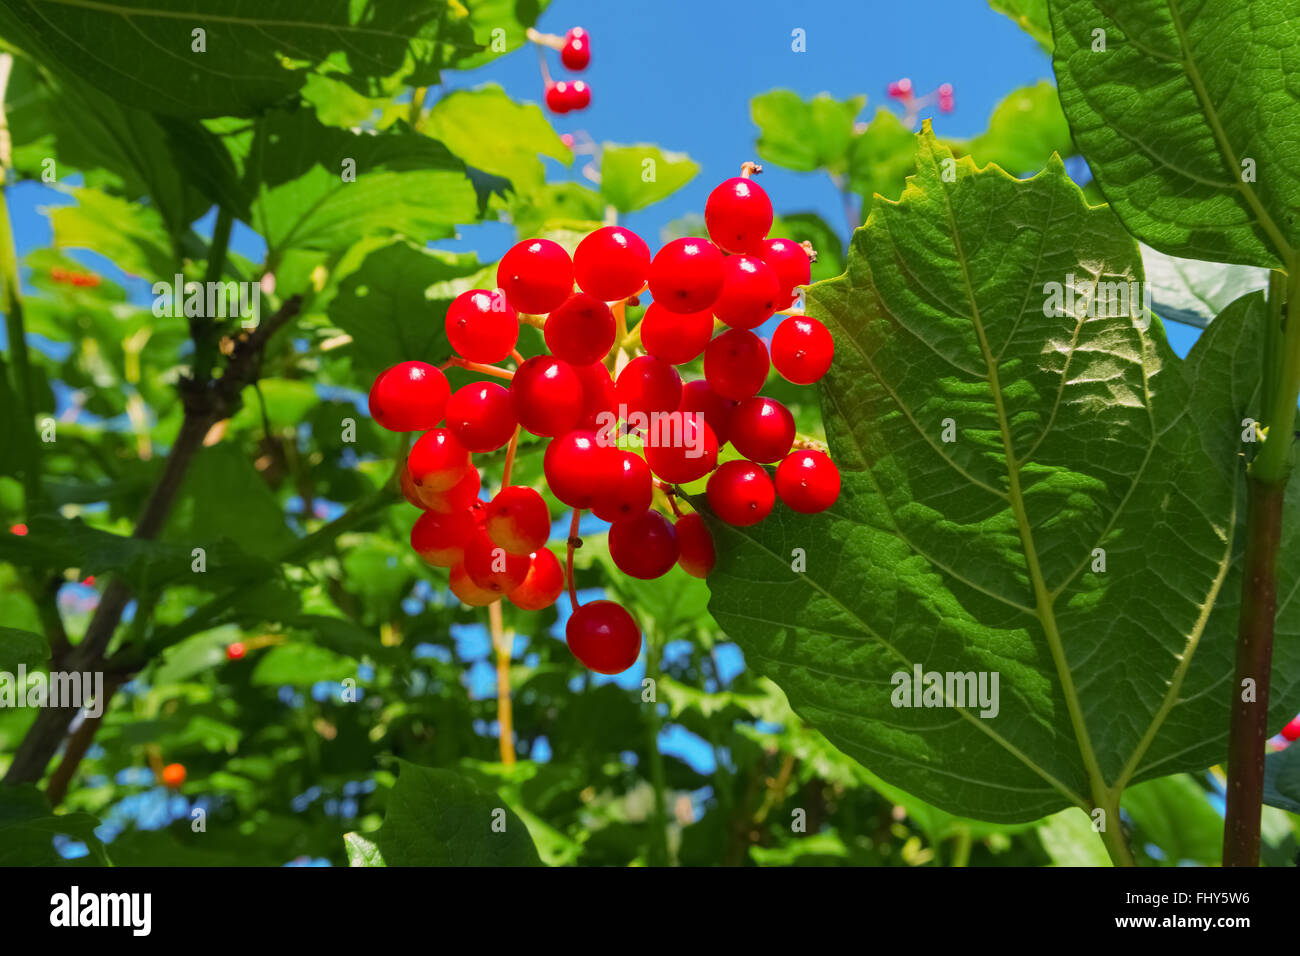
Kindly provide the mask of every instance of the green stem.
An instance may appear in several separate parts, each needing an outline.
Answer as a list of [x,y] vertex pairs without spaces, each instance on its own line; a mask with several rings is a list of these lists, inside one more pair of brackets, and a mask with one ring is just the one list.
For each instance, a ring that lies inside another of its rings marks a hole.
[[1106,849],[1114,866],[1119,867],[1135,867],[1136,863],[1124,834],[1120,813],[1120,790],[1106,790],[1097,805],[1104,813],[1104,829],[1100,832]]
[[958,868],[967,867],[972,847],[972,835],[969,827],[963,826],[955,836],[950,866]]
[[[216,323],[212,317],[196,317],[191,319],[190,329],[195,349],[195,380],[204,381],[210,378],[218,353],[216,345],[217,331]],[[225,205],[219,206],[205,272],[205,283],[219,282],[224,269],[229,241],[233,224],[233,213]]]
[[[651,780],[654,792],[654,831],[649,853],[649,863],[654,866],[667,866],[670,862],[666,800],[666,777],[662,755],[659,749],[659,739],[661,724],[657,700],[650,702],[649,713],[647,724],[649,757],[651,770]],[[655,683],[657,699],[657,686],[660,678],[659,661],[659,650],[654,627],[650,626],[646,628],[647,665],[645,674]]]
[[[1280,356],[1266,355],[1265,362],[1275,362],[1280,370],[1272,395],[1266,395],[1267,406],[1263,423],[1267,430],[1263,446],[1250,466],[1251,476],[1265,483],[1285,483],[1290,473],[1297,404],[1300,399],[1300,268],[1293,267],[1286,284],[1286,320],[1282,336]],[[1277,304],[1283,293],[1281,278],[1275,274],[1269,281],[1270,310],[1276,313]]]
[[39,466],[40,441],[35,418],[35,400],[29,352],[26,337],[24,313],[19,281],[19,271],[7,199],[7,189],[0,188],[0,300],[0,306],[5,312],[8,347],[14,382],[14,391],[22,433],[20,441],[25,451],[22,471],[26,514],[30,516],[40,510],[44,503]]

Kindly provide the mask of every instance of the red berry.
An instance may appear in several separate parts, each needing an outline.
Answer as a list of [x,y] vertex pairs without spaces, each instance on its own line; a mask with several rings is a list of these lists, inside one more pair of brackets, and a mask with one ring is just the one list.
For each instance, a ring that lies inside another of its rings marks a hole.
[[830,507],[839,496],[841,480],[837,467],[825,453],[814,450],[797,450],[780,463],[776,471],[776,489],[783,502],[794,511],[806,514],[818,513]]
[[604,226],[587,235],[576,248],[573,258],[575,281],[583,291],[605,302],[625,299],[640,292],[645,285],[652,264],[648,246],[636,233],[623,227]]
[[698,578],[706,578],[715,565],[716,555],[712,536],[700,515],[696,513],[684,515],[676,521],[675,527],[679,548],[678,564],[689,574]]
[[501,447],[509,441],[517,425],[509,390],[494,382],[476,382],[462,387],[453,394],[447,405],[447,427],[470,452],[489,452]]
[[571,508],[589,509],[599,493],[608,488],[614,477],[618,461],[614,447],[603,445],[593,431],[575,430],[552,440],[547,447],[543,459],[543,470],[548,486],[557,499]]
[[893,98],[905,98],[911,95],[912,89],[912,81],[908,78],[902,78],[902,79],[890,82],[887,88],[888,95]]
[[687,313],[676,313],[668,310],[657,302],[652,302],[647,309],[639,325],[642,345],[649,354],[675,365],[681,365],[699,356],[712,336],[714,324],[713,314],[709,310]]
[[602,360],[613,346],[617,334],[615,319],[608,305],[601,299],[582,291],[572,295],[549,315],[544,326],[544,336],[547,346],[554,355],[575,366],[585,366]]
[[478,531],[477,524],[471,512],[467,509],[451,513],[423,512],[412,528],[410,541],[412,548],[428,564],[439,567],[450,567],[463,561],[466,547]]
[[701,412],[714,433],[717,443],[721,446],[729,440],[731,415],[737,403],[714,392],[706,380],[698,380],[685,383],[679,410],[683,412]]
[[533,238],[517,243],[502,258],[498,266],[497,281],[512,306],[519,311],[532,314],[545,314],[552,311],[567,299],[572,290],[573,278],[572,263],[568,254],[561,246],[550,240]]
[[544,547],[549,537],[551,522],[549,511],[542,496],[532,488],[521,486],[509,486],[500,491],[487,506],[486,532],[493,542],[512,554],[527,555]]
[[565,94],[568,110],[575,111],[585,109],[590,105],[591,99],[590,87],[582,79],[569,83]]
[[[445,513],[463,510],[479,503],[478,498],[481,485],[479,470],[471,465],[466,470],[463,478],[445,492],[428,492],[412,486],[418,506],[430,511]],[[409,469],[404,469],[405,473],[409,474]]]
[[771,227],[773,220],[772,204],[764,190],[753,179],[734,177],[725,181],[714,189],[706,202],[705,220],[710,239],[723,250],[732,253],[756,253]]
[[705,378],[713,391],[726,398],[740,400],[756,394],[766,381],[770,365],[767,350],[763,343],[753,332],[737,329],[729,329],[713,339],[705,349],[704,362]]
[[589,669],[602,674],[617,674],[631,667],[640,655],[641,634],[635,622],[626,609],[613,601],[599,600],[580,606],[570,617],[566,626],[566,639],[571,652]]
[[570,100],[569,84],[563,80],[548,86],[545,93],[546,106],[554,113],[561,114],[566,113],[571,109]]
[[748,526],[758,523],[768,516],[775,504],[775,491],[771,480],[764,469],[752,462],[744,460],[731,460],[722,464],[710,478],[707,486],[706,493],[709,504],[720,519],[734,526]]
[[612,470],[612,477],[607,485],[597,490],[591,506],[592,512],[601,519],[612,523],[637,517],[647,512],[653,500],[653,481],[650,467],[642,457],[630,451],[615,449],[618,461]]
[[763,463],[774,463],[786,457],[790,451],[795,437],[795,424],[793,416],[785,406],[775,399],[762,396],[755,396],[741,402],[735,409],[730,419],[732,444],[739,453],[750,460]]
[[811,262],[808,254],[802,246],[792,240],[783,238],[766,239],[761,243],[758,255],[773,271],[777,277],[780,294],[777,305],[777,310],[788,308],[797,298],[797,287],[809,285],[811,278]]
[[713,312],[720,320],[734,328],[751,329],[760,325],[773,314],[778,306],[781,293],[776,273],[761,260],[753,256],[737,255],[727,257],[724,262],[724,285],[713,306]]
[[1300,715],[1293,719],[1282,729],[1281,734],[1286,740],[1293,742],[1300,738]]
[[945,83],[938,88],[938,107],[941,112],[945,113],[949,113],[953,112],[954,106],[954,101],[953,88],[951,84]]
[[584,430],[599,431],[606,425],[616,422],[616,409],[615,386],[609,371],[600,361],[590,365],[573,367],[581,381],[583,401],[582,413],[577,427]]
[[246,653],[246,647],[244,643],[240,642],[234,642],[226,647],[226,655],[229,660],[233,661],[242,659]]
[[652,261],[649,276],[649,289],[654,301],[671,312],[692,313],[710,308],[722,290],[724,278],[723,255],[713,243],[703,239],[687,237],[674,240],[662,247]]
[[513,554],[483,533],[476,533],[465,548],[464,566],[472,581],[481,588],[503,595],[522,584],[527,574],[530,563],[528,552],[521,554]]
[[408,468],[405,464],[400,471],[399,480],[399,485],[403,495],[409,503],[423,510],[427,510],[427,505],[419,494],[419,490],[415,485]]
[[549,355],[539,355],[527,360],[515,372],[510,389],[514,411],[520,425],[533,434],[550,437],[560,435],[572,429],[582,415],[584,408],[584,396],[581,378],[567,362]]
[[774,333],[771,342],[771,360],[779,374],[794,384],[805,385],[818,381],[830,367],[834,353],[834,342],[830,333],[822,323],[816,319],[804,316],[792,316],[781,322]]
[[648,416],[656,412],[667,412],[676,410],[681,398],[682,384],[680,376],[671,363],[650,355],[636,357],[625,366],[618,376],[615,389],[616,402],[623,417],[639,412]]
[[590,61],[589,35],[581,27],[574,27],[567,32],[565,42],[560,54],[561,61],[567,69],[577,72],[585,69]]
[[372,418],[385,429],[398,432],[421,431],[436,427],[442,421],[450,390],[444,374],[433,366],[417,360],[398,364],[381,373],[376,379],[369,394],[369,408]]
[[528,572],[522,584],[506,595],[511,602],[521,609],[535,611],[544,609],[553,605],[563,591],[565,583],[564,574],[557,558],[550,550],[543,548],[530,555],[530,563]]
[[162,781],[165,786],[171,789],[179,789],[183,784],[186,778],[186,769],[181,763],[173,763],[164,767],[162,774]]
[[641,579],[653,579],[662,576],[678,561],[679,549],[675,531],[671,522],[657,511],[649,510],[637,517],[613,523],[607,536],[611,559],[626,574]]
[[487,606],[500,599],[498,591],[482,587],[473,581],[463,563],[458,563],[451,568],[449,579],[449,587],[453,594],[463,603],[470,606]]
[[421,493],[447,491],[464,478],[465,469],[470,466],[470,453],[448,428],[435,428],[422,435],[414,444],[408,458],[408,466],[414,483]]
[[653,472],[665,481],[674,484],[685,484],[698,479],[711,472],[717,463],[718,443],[716,437],[701,413],[682,417],[676,416],[662,421],[681,424],[679,428],[672,427],[652,429],[646,437],[645,454],[647,463]]
[[465,359],[476,362],[491,363],[500,361],[509,356],[518,339],[519,323],[516,311],[501,292],[475,289],[463,293],[454,300],[448,309],[445,320],[446,335],[453,349]]

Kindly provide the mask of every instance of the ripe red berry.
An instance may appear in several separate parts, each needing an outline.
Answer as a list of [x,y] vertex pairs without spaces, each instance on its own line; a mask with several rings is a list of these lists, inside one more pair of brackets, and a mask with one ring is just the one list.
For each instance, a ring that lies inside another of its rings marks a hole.
[[503,595],[521,585],[526,577],[530,563],[528,553],[514,554],[495,542],[486,533],[476,533],[465,548],[464,566],[472,581],[481,588]]
[[[429,511],[447,513],[467,509],[477,503],[481,485],[481,478],[477,469],[472,465],[466,469],[463,478],[449,489],[441,492],[424,491],[411,484],[416,500],[412,502]],[[409,475],[409,469],[404,469],[404,474]],[[407,495],[409,501],[412,496]]]
[[790,451],[795,437],[795,424],[793,416],[783,404],[772,398],[761,396],[754,396],[743,401],[736,407],[730,419],[732,444],[739,453],[750,460],[762,463],[774,463],[786,457]]
[[435,428],[422,435],[414,444],[408,458],[408,466],[413,482],[421,493],[447,491],[463,479],[465,470],[470,466],[470,453],[448,428]]
[[427,510],[427,505],[419,494],[419,490],[415,485],[408,468],[405,464],[400,471],[399,480],[399,485],[403,495],[409,503],[423,510]]
[[376,379],[369,394],[369,408],[372,418],[385,429],[398,432],[421,431],[436,427],[442,421],[450,390],[444,374],[434,366],[418,361],[410,361],[398,364],[381,373]]
[[591,505],[592,512],[599,518],[612,523],[637,517],[647,512],[653,500],[653,481],[650,467],[642,457],[632,452],[621,449],[614,449],[617,460],[608,484],[598,489]]
[[549,315],[544,326],[544,336],[547,346],[554,355],[575,366],[586,366],[601,360],[607,355],[616,338],[616,323],[610,307],[601,299],[582,291],[572,295]]
[[577,427],[584,430],[596,431],[616,421],[616,409],[615,386],[609,371],[600,361],[590,365],[573,367],[581,381],[583,404],[582,412]]
[[566,626],[566,639],[571,652],[589,669],[602,674],[617,674],[631,667],[639,657],[641,644],[641,632],[626,608],[612,601],[600,600],[581,605],[570,617]]
[[568,254],[561,246],[550,240],[534,238],[517,243],[502,258],[498,266],[497,280],[509,303],[518,311],[533,314],[547,314],[560,305],[572,292],[573,276],[572,263]]
[[463,603],[470,606],[487,606],[500,599],[500,595],[497,591],[480,586],[472,579],[463,563],[458,563],[451,568],[449,576],[449,588],[456,597]]
[[571,508],[589,509],[599,493],[610,486],[619,463],[613,446],[604,446],[593,431],[574,430],[551,441],[547,447],[543,457],[543,470],[548,486],[557,499]]
[[734,526],[748,526],[758,523],[768,516],[775,504],[775,491],[771,480],[764,469],[752,462],[744,460],[731,460],[722,464],[710,478],[707,486],[706,493],[709,504],[720,519]]
[[804,316],[792,316],[781,322],[774,333],[771,342],[771,361],[780,375],[795,384],[806,385],[818,381],[830,367],[834,353],[834,341],[830,333],[822,323],[816,319]]
[[737,403],[716,393],[705,379],[685,383],[679,408],[680,412],[701,412],[713,432],[719,446],[726,444],[730,435],[730,418]]
[[567,69],[577,72],[584,70],[590,62],[589,36],[582,27],[574,27],[567,32],[564,45],[561,50],[560,55],[561,61]]
[[654,301],[671,312],[692,313],[710,308],[722,290],[724,278],[723,255],[713,243],[703,239],[688,237],[674,240],[662,247],[652,261],[649,276],[649,289]]
[[710,239],[723,250],[732,253],[756,253],[771,227],[773,220],[773,207],[765,191],[753,180],[741,177],[732,177],[713,189],[706,203],[705,220]]
[[840,491],[841,479],[837,467],[825,453],[814,450],[797,450],[780,463],[776,471],[776,489],[783,502],[794,511],[805,514],[813,514],[829,508],[837,499]]
[[226,655],[228,660],[234,661],[242,659],[246,653],[246,646],[241,642],[234,642],[226,647]]
[[724,259],[724,284],[721,292],[713,305],[713,312],[720,320],[734,328],[751,329],[761,325],[778,307],[781,294],[776,273],[760,259],[754,256],[736,255]]
[[577,246],[573,258],[575,281],[583,291],[605,302],[621,300],[637,294],[645,285],[651,264],[649,247],[636,233],[623,227],[604,226],[589,234]]
[[582,79],[569,83],[565,95],[569,110],[576,111],[587,108],[591,101],[591,89]]
[[713,339],[705,349],[704,362],[705,377],[712,390],[723,397],[738,400],[750,397],[759,391],[766,380],[770,366],[767,350],[764,344],[753,332],[737,329],[729,329]]
[[490,452],[505,445],[514,433],[517,424],[509,390],[494,382],[475,382],[458,389],[451,397],[447,405],[447,427],[470,452]]
[[676,313],[668,310],[657,302],[652,302],[647,309],[639,325],[642,345],[649,354],[675,365],[680,365],[691,361],[700,355],[712,336],[714,324],[713,314],[709,310],[687,313]]
[[567,362],[550,355],[539,355],[527,360],[515,371],[510,390],[514,411],[519,424],[533,434],[550,437],[560,435],[572,429],[582,415],[584,407],[584,396],[581,378]]
[[718,443],[716,437],[704,417],[697,414],[669,420],[678,422],[681,427],[652,429],[646,437],[645,456],[650,469],[664,481],[674,484],[685,484],[698,479],[711,472],[717,463]]
[[474,289],[460,294],[449,306],[445,319],[445,331],[452,348],[465,359],[476,362],[493,363],[505,359],[516,345],[519,332],[519,321],[515,310],[500,291]]
[[553,113],[562,114],[569,112],[571,108],[569,85],[566,81],[559,81],[547,87],[545,94],[545,101],[547,106]]
[[625,366],[618,376],[615,389],[616,402],[623,417],[639,412],[650,416],[653,412],[667,412],[676,410],[681,398],[682,384],[680,376],[672,364],[650,355],[636,357]]
[[536,611],[552,606],[563,591],[565,583],[564,574],[557,558],[550,550],[542,548],[531,555],[528,573],[520,586],[509,592],[507,596],[514,605],[522,609]]
[[698,578],[706,578],[715,565],[716,554],[712,536],[700,515],[695,512],[683,516],[677,520],[675,527],[679,548],[678,564],[689,574]]
[[1286,740],[1293,742],[1300,738],[1300,715],[1293,719],[1282,729],[1281,734]]
[[611,524],[608,541],[612,561],[626,574],[641,579],[653,579],[662,576],[678,561],[679,549],[673,524],[657,511],[649,510],[640,516]]
[[809,285],[811,278],[811,262],[808,254],[802,246],[792,240],[783,238],[764,239],[760,245],[759,256],[775,273],[780,291],[776,310],[788,308],[797,298],[797,287]]
[[463,561],[466,547],[478,531],[477,523],[472,513],[466,509],[452,513],[422,512],[412,529],[410,539],[413,550],[428,564],[439,567],[450,567]]
[[549,536],[551,523],[549,511],[542,496],[532,488],[521,486],[510,486],[500,490],[487,506],[486,532],[493,542],[512,554],[527,555],[544,547]]
[[181,763],[172,763],[164,767],[162,774],[162,781],[165,786],[171,789],[179,789],[183,784],[186,778],[186,769]]

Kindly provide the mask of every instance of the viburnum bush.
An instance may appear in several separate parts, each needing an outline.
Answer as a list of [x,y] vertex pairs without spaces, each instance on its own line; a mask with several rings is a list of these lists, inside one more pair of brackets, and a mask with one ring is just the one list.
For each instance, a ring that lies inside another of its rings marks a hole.
[[[403,362],[380,373],[369,392],[369,413],[391,432],[421,431],[400,470],[403,495],[423,512],[411,530],[411,547],[430,565],[449,568],[451,590],[465,605],[487,605],[504,598],[526,611],[550,607],[567,587],[573,612],[565,627],[569,649],[591,670],[612,675],[633,666],[641,652],[641,632],[627,608],[607,599],[579,606],[572,558],[584,509],[609,522],[609,555],[622,572],[639,579],[658,579],[677,563],[692,576],[707,578],[716,560],[712,536],[697,514],[680,510],[678,486],[707,478],[706,499],[715,516],[735,526],[755,525],[769,515],[778,497],[792,511],[811,515],[829,509],[840,493],[840,472],[822,449],[796,446],[795,419],[782,402],[758,395],[772,367],[792,384],[813,385],[831,367],[835,342],[821,321],[800,312],[783,319],[768,345],[751,331],[796,302],[812,276],[809,244],[768,236],[774,219],[771,201],[752,176],[762,168],[746,162],[742,174],[717,185],[704,208],[709,238],[680,238],[653,255],[644,239],[625,227],[603,226],[582,237],[572,255],[549,238],[525,238],[504,254],[496,271],[497,288],[462,291],[446,311],[445,332],[456,355],[440,368],[418,361]],[[546,439],[543,476],[551,496],[573,509],[564,567],[548,548],[552,518],[545,498],[532,487],[510,483],[517,443],[523,431]],[[498,485],[489,500],[479,498],[485,477],[472,456],[508,447]],[[521,315],[540,326],[549,352],[525,360],[516,349]],[[452,393],[441,369],[452,365],[507,381],[476,380]],[[653,299],[639,324],[629,330],[624,311],[648,290]],[[685,383],[678,369],[703,355],[704,378]],[[742,457],[718,464],[719,453],[729,442]],[[586,34],[570,32],[565,50],[581,40],[585,67]],[[507,358],[516,362],[513,371],[493,365]],[[625,438],[638,442],[640,451],[620,447]]]

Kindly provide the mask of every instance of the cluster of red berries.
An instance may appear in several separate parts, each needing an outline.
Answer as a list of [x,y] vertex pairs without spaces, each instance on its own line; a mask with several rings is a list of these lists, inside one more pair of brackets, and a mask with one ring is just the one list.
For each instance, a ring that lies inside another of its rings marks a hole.
[[[587,83],[581,80],[569,80],[551,81],[548,74],[543,74],[546,83],[545,100],[548,109],[557,114],[583,110],[591,104],[591,90]],[[586,69],[590,61],[589,34],[581,27],[571,27],[563,38],[544,37],[539,41],[558,49],[561,61],[566,68],[574,72],[580,72]]]
[[101,277],[92,273],[83,273],[58,267],[53,267],[49,274],[52,281],[63,284],[68,284],[79,287],[95,288],[100,285]]
[[[566,574],[547,544],[552,527],[547,503],[536,489],[510,483],[520,430],[549,439],[543,458],[543,475],[554,498],[574,509],[567,554],[567,578],[573,612],[565,629],[569,647],[586,666],[601,673],[619,673],[636,662],[642,642],[639,627],[624,607],[605,599],[578,606],[572,571],[579,517],[585,509],[611,524],[608,540],[612,560],[626,575],[655,579],[677,564],[694,576],[707,577],[716,560],[712,538],[700,515],[680,511],[676,487],[708,477],[705,496],[717,517],[734,525],[753,525],[769,515],[778,497],[795,512],[815,513],[830,507],[841,489],[838,470],[824,451],[795,447],[795,419],[779,401],[758,395],[772,367],[793,384],[811,384],[828,370],[834,353],[832,337],[821,321],[797,313],[782,321],[768,346],[752,330],[797,301],[799,287],[810,282],[810,255],[804,245],[768,236],[774,211],[746,165],[745,175],[727,180],[711,193],[704,212],[710,239],[680,238],[665,245],[653,258],[644,240],[627,228],[607,225],[586,236],[571,255],[557,243],[540,237],[519,242],[502,257],[497,270],[498,290],[469,290],[452,301],[444,322],[455,366],[508,380],[508,386],[479,380],[452,392],[442,370],[422,362],[404,362],[380,374],[369,393],[370,413],[381,426],[394,431],[421,431],[400,474],[405,497],[423,511],[410,534],[413,548],[428,564],[450,568],[450,590],[467,605],[488,605],[504,597],[520,608],[536,610],[552,605],[565,590]],[[491,501],[479,500],[482,478],[471,456],[507,447],[501,486]],[[525,360],[516,350],[521,314],[542,328],[549,352]],[[625,330],[625,308],[648,288],[653,300],[632,332]],[[704,379],[684,383],[677,368],[702,356]],[[719,449],[729,441],[744,458],[718,463]],[[676,520],[653,508],[657,488]],[[632,435],[640,439],[640,454],[619,441]],[[509,357],[517,364],[513,371],[492,365]],[[715,318],[726,328],[714,336]]]
[[952,113],[954,109],[954,90],[950,83],[943,83],[932,93],[920,98],[915,97],[913,84],[909,77],[888,83],[887,92],[889,97],[900,101],[910,114],[934,98],[941,113]]

